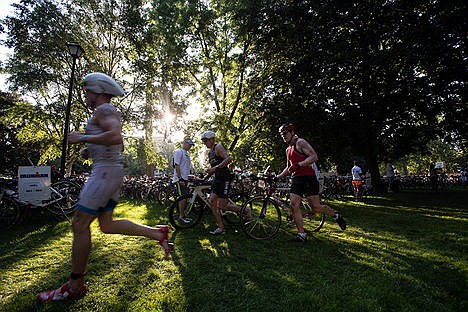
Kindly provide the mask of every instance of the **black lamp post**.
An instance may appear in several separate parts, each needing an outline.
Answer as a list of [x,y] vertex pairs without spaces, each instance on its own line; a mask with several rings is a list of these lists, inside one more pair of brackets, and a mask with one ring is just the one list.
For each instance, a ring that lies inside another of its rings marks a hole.
[[70,112],[72,97],[72,91],[74,78],[76,61],[84,52],[83,48],[79,44],[74,42],[69,42],[67,45],[69,52],[73,59],[72,62],[71,78],[70,79],[68,99],[66,109],[64,130],[61,159],[60,173],[63,177],[65,174],[65,166],[67,154],[68,137],[70,117]]

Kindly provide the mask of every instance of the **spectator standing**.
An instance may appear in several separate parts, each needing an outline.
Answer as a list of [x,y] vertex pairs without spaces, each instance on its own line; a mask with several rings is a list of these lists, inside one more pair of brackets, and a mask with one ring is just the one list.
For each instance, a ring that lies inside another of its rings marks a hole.
[[359,162],[355,159],[354,164],[354,165],[351,170],[352,176],[352,182],[355,199],[356,203],[357,202],[361,201],[361,197],[363,188],[362,181],[362,170],[359,166]]
[[431,184],[431,188],[432,192],[437,192],[438,190],[438,179],[437,170],[434,163],[432,163],[430,164],[429,175]]
[[386,163],[386,175],[388,182],[388,190],[387,188],[388,193],[393,193],[393,186],[395,178],[394,168],[392,164],[387,160]]
[[[191,159],[188,151],[195,145],[193,141],[189,138],[185,138],[182,144],[182,147],[178,149],[174,152],[173,159],[174,174],[173,175],[172,181],[176,186],[178,196],[180,196],[188,194],[188,188],[187,184],[191,168]],[[179,221],[190,224],[191,220],[185,216],[185,211],[186,199],[179,201]]]
[[466,167],[462,167],[464,168],[461,168],[461,177],[463,185],[464,186],[468,186],[468,169]]

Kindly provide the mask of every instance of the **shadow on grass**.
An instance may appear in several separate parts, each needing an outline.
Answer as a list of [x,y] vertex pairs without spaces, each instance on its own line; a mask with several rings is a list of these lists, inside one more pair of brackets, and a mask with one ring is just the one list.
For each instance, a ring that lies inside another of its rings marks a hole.
[[[2,277],[2,285],[0,289],[0,297],[2,300],[0,311],[36,311],[41,309],[41,306],[36,304],[36,296],[45,281],[49,282],[55,286],[60,285],[69,273],[71,267],[66,263],[57,263],[52,267],[46,267],[40,262],[31,262],[38,258],[42,253],[61,254],[61,249],[54,250],[50,246],[66,237],[70,231],[70,224],[66,221],[58,222],[53,220],[50,215],[39,213],[39,211],[34,213],[26,221],[7,232],[3,232],[0,236],[0,248],[2,251],[0,258],[0,274]],[[20,276],[12,276],[8,273],[13,270]],[[20,292],[17,288],[20,284]],[[63,272],[67,272],[65,276]]]
[[70,231],[70,226],[68,222],[59,222],[52,220],[50,216],[38,212],[33,214],[31,218],[19,225],[9,230],[1,232],[0,237],[0,261],[2,268],[9,270],[8,269],[8,265],[27,259],[38,249],[52,241],[63,236]]
[[[321,237],[311,238],[308,244],[291,245],[286,242],[287,235],[280,235],[274,239],[263,241],[255,241],[229,227],[226,236],[209,237],[204,226],[195,230],[175,232],[177,251],[174,259],[183,277],[184,292],[188,295],[187,302],[190,311],[215,311],[221,308],[225,311],[276,311],[287,310],[292,307],[309,310],[317,308],[326,303],[328,295],[321,284],[330,280],[339,272],[343,273],[348,263],[347,259],[339,258],[341,246]],[[330,259],[341,262],[340,267],[331,268]]]
[[[445,241],[452,236],[466,237],[468,229],[468,209],[464,206],[463,199],[459,192],[455,192],[458,198],[454,201],[454,196],[452,192],[443,194],[434,194],[428,193],[424,194],[414,193],[405,194],[384,198],[374,198],[364,203],[358,203],[348,204],[342,208],[345,212],[351,227],[356,226],[363,232],[369,233],[374,232],[388,231],[404,237],[409,240],[418,240],[423,241],[424,236],[431,237],[430,248],[434,247],[434,240]],[[450,207],[446,207],[448,198],[450,202]],[[465,192],[465,201],[467,197]]]
[[[444,201],[421,194],[396,194],[369,200],[366,204],[343,202],[334,203],[348,221],[348,229],[342,232],[330,218],[321,231],[309,236],[308,244],[289,244],[285,241],[295,234],[295,229],[283,227],[276,238],[264,241],[256,241],[249,238],[235,226],[226,225],[227,235],[213,236],[207,232],[216,226],[212,216],[206,213],[201,223],[193,229],[171,232],[175,246],[171,261],[162,261],[163,250],[153,241],[136,237],[115,235],[111,238],[95,230],[88,277],[90,292],[84,299],[69,303],[53,303],[42,306],[34,303],[36,293],[40,290],[59,287],[67,277],[70,268],[68,256],[64,264],[58,263],[41,275],[41,279],[25,283],[25,293],[6,293],[4,285],[0,290],[2,304],[11,311],[31,311],[36,310],[59,311],[67,310],[80,311],[211,311],[281,311],[285,310],[322,311],[463,311],[467,309],[466,280],[467,275],[466,210],[457,199],[442,212]],[[130,209],[144,209],[142,220],[150,226],[167,223],[167,210],[155,204],[127,200]],[[61,237],[62,231],[50,236],[47,229],[21,241],[24,248],[46,239],[49,243]],[[18,254],[19,259],[13,254],[8,255],[9,267],[16,267],[35,253],[28,250],[29,255]],[[125,211],[116,212],[116,217],[126,217]],[[3,235],[0,245],[8,247]],[[17,276],[11,276],[12,282],[20,280]],[[69,256],[69,245],[63,249]]]
[[[72,237],[70,233],[70,226],[68,222],[54,222],[45,216],[40,218],[33,218],[7,233],[0,234],[1,257],[0,272],[7,272],[11,269],[15,271],[16,276],[2,273],[2,280],[0,290],[0,311],[62,311],[67,310],[86,311],[93,311],[95,306],[101,306],[110,311],[124,311],[131,310],[135,300],[145,295],[141,288],[141,283],[150,284],[155,279],[155,275],[147,272],[154,270],[155,262],[161,261],[164,254],[161,247],[153,240],[121,235],[114,235],[111,244],[98,229],[96,220],[92,224],[93,240],[93,245],[89,261],[88,284],[91,285],[87,296],[81,300],[68,302],[56,302],[43,304],[36,301],[37,292],[56,289],[68,280],[71,268],[71,247]],[[62,245],[54,247],[54,244],[67,235],[71,236]],[[18,273],[25,276],[20,279],[23,286],[18,286]],[[50,254],[51,259],[44,259],[40,254]],[[30,267],[28,272],[22,271],[21,266]],[[123,213],[116,212],[117,218]]]
[[[347,250],[343,253],[343,257],[347,257],[350,261],[363,267],[360,271],[366,271],[366,276],[363,280],[367,283],[374,283],[385,289],[394,298],[395,304],[411,298],[407,305],[416,309],[420,306],[424,306],[425,310],[438,311],[465,311],[467,306],[466,285],[466,276],[463,261],[456,259],[460,254],[461,250],[454,251],[451,246],[441,248],[427,244],[421,244],[419,240],[410,240],[390,232],[381,231],[376,233],[360,234],[359,239],[349,240]],[[383,287],[384,282],[387,286]],[[404,308],[400,305],[399,309]]]
[[[365,205],[341,204],[339,208],[348,220],[348,230],[342,233],[332,220],[328,220],[323,230],[309,237],[309,243],[302,245],[291,245],[284,242],[295,231],[282,228],[278,237],[265,241],[256,241],[246,238],[244,234],[229,226],[225,236],[210,236],[207,232],[215,223],[208,215],[204,217],[204,223],[191,230],[175,232],[173,237],[176,244],[174,259],[183,277],[183,285],[189,311],[215,311],[222,307],[224,311],[255,310],[265,311],[289,309],[293,307],[299,309],[328,311],[419,310],[424,306],[426,310],[451,311],[463,311],[466,307],[466,257],[457,265],[457,256],[466,252],[466,211],[456,205],[444,211],[443,215],[456,216],[455,221],[433,216],[441,210],[430,205],[434,201],[422,195],[425,201],[418,201],[419,196],[397,196],[376,198]],[[460,241],[446,243],[446,232],[455,232]]]

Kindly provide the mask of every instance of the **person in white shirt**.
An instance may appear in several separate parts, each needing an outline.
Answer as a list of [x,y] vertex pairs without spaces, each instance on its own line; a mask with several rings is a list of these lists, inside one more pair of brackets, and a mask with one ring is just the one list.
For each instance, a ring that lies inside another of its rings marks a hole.
[[393,188],[392,190],[393,183],[395,178],[394,169],[393,165],[387,160],[386,163],[386,175],[388,182],[388,193],[393,193]]
[[[195,144],[190,138],[184,139],[182,148],[177,149],[174,153],[173,160],[174,173],[173,175],[172,182],[176,184],[178,196],[180,196],[188,194],[188,189],[187,185],[188,177],[190,173],[191,165],[191,160],[190,156],[188,152]],[[186,204],[186,200],[180,200],[179,203],[179,221],[186,223],[192,222],[191,220],[185,216],[184,209]]]
[[363,189],[362,180],[362,169],[358,166],[359,162],[355,160],[354,165],[351,170],[352,176],[352,183],[354,192],[355,200],[356,202],[361,201],[362,189]]

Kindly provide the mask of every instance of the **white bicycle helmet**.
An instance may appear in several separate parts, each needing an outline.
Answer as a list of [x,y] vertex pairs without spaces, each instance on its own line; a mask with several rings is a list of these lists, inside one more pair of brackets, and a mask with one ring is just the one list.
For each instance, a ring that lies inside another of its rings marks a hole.
[[216,135],[215,134],[213,131],[206,131],[202,134],[201,138],[202,140],[207,139],[215,138]]
[[83,84],[86,88],[92,92],[100,94],[102,93],[107,94],[114,96],[123,96],[125,93],[124,89],[112,78],[105,74],[97,72],[88,74],[84,77]]

